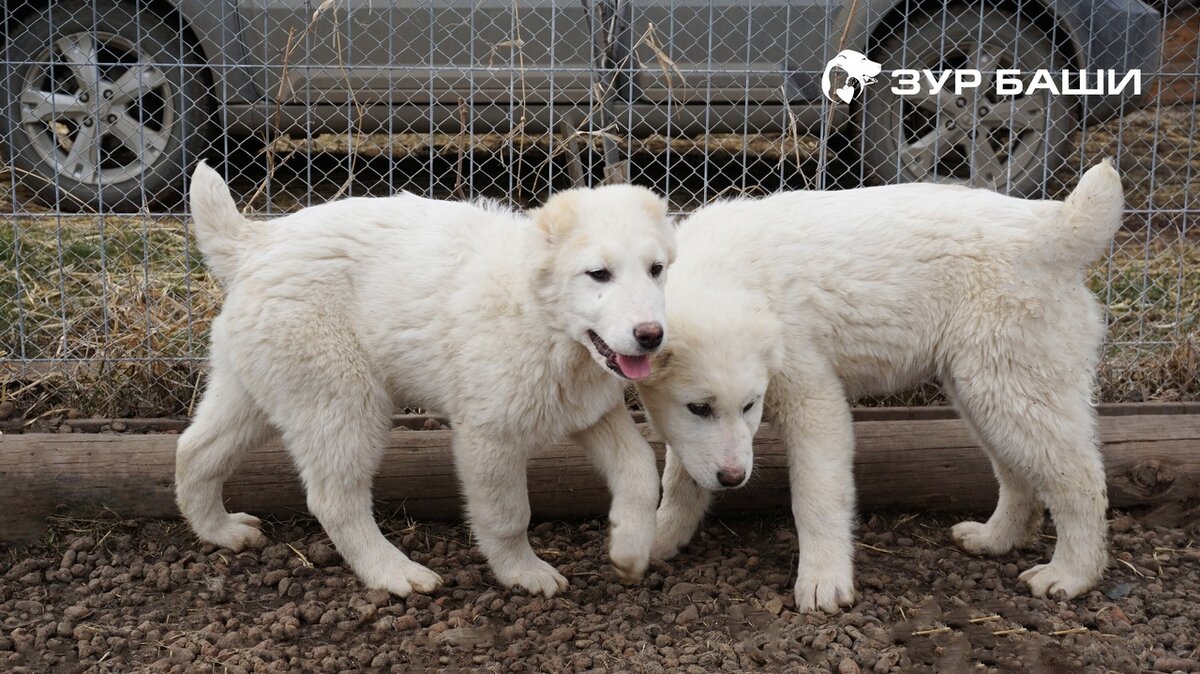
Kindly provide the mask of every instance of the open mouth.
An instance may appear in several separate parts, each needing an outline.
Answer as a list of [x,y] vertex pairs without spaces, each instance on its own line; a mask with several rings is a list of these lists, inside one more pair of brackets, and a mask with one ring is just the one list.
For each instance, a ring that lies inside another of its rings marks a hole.
[[606,361],[606,365],[620,376],[632,380],[639,380],[648,376],[651,372],[650,356],[646,354],[631,356],[617,353],[613,350],[593,331],[589,330],[588,334],[597,351]]

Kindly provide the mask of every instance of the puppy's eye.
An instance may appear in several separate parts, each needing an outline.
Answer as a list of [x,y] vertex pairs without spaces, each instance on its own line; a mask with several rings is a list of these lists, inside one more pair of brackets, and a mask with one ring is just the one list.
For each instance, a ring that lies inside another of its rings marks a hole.
[[602,283],[606,283],[612,279],[612,273],[607,269],[601,268],[587,271],[586,274],[596,281]]
[[649,272],[652,278],[657,278],[660,276],[664,269],[663,263],[658,263],[656,262],[650,267]]
[[686,405],[689,412],[698,417],[707,418],[712,414],[710,405],[703,403],[690,403]]
[[749,413],[752,409],[753,408],[755,403],[752,401],[745,406],[742,411],[743,414]]

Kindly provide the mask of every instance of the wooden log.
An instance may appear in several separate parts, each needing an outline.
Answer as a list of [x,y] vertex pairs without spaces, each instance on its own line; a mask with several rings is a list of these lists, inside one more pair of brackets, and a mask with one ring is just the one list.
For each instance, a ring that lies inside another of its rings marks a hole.
[[[114,513],[123,517],[176,517],[173,490],[175,435],[97,434],[18,434],[0,436],[0,540],[27,540],[41,535],[48,514],[85,517]],[[961,420],[949,418],[855,421],[857,448],[855,467],[860,508],[942,512],[988,512],[995,503],[997,489],[989,464]],[[1200,414],[1156,414],[1100,417],[1111,504],[1118,507],[1179,503],[1200,498]],[[417,519],[451,519],[461,515],[461,499],[451,454],[451,431],[395,430],[389,437],[389,446],[375,485],[376,499]],[[604,514],[610,499],[607,490],[578,446],[562,444],[534,453],[527,475],[534,518],[573,518]],[[289,457],[277,443],[253,450],[224,488],[229,509],[283,517],[306,512],[304,495]],[[719,494],[718,512],[787,512],[789,505],[785,451],[773,429],[765,424],[756,439],[756,467],[748,487]],[[651,438],[661,462],[662,444]]]

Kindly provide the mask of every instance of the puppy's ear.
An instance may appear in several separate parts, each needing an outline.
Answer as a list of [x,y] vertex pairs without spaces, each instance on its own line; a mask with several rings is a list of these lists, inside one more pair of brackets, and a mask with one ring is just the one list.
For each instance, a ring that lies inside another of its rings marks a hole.
[[529,216],[537,228],[543,232],[549,242],[553,243],[559,241],[573,229],[577,222],[577,208],[579,196],[576,190],[570,190],[553,195],[542,207],[529,212]]
[[667,230],[666,234],[667,238],[667,251],[668,259],[667,261],[668,267],[675,262],[677,254],[677,246],[676,233],[679,225],[679,221],[673,218],[668,218]]
[[668,216],[669,206],[667,200],[648,188],[635,187],[639,193],[637,197],[642,208],[652,221],[661,224],[668,257],[667,266],[674,262],[676,250],[675,239],[675,233],[678,223]]
[[651,190],[646,188],[638,188],[640,193],[639,197],[642,207],[651,218],[657,221],[664,222],[668,221],[667,217],[668,205],[666,199],[660,196]]

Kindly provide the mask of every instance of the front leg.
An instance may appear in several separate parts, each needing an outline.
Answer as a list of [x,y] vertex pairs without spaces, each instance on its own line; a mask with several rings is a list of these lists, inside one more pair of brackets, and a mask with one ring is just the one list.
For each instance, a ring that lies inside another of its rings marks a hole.
[[609,516],[611,528],[610,559],[619,576],[627,582],[639,580],[646,570],[655,534],[655,509],[658,499],[658,474],[653,450],[639,432],[629,412],[622,404],[611,410],[593,426],[574,435],[573,439],[587,451],[608,484],[612,497]]
[[652,556],[664,560],[674,557],[678,552],[694,535],[712,499],[712,493],[699,485],[691,478],[678,455],[668,446],[666,450],[666,461],[662,480],[663,494],[656,516],[655,543]]
[[787,448],[792,506],[797,532],[799,551],[798,576],[795,587],[796,610],[836,611],[840,605],[850,605],[854,599],[852,526],[854,518],[855,488],[853,477],[853,432],[851,414],[839,381],[831,376],[818,377],[804,376],[804,386],[776,391],[775,419]]
[[526,476],[529,451],[514,439],[499,436],[485,428],[456,424],[454,444],[456,464],[466,498],[467,511],[473,534],[498,580],[504,585],[521,587],[532,593],[551,596],[567,587],[567,580],[553,567],[536,556],[529,543],[527,532],[530,516]]

